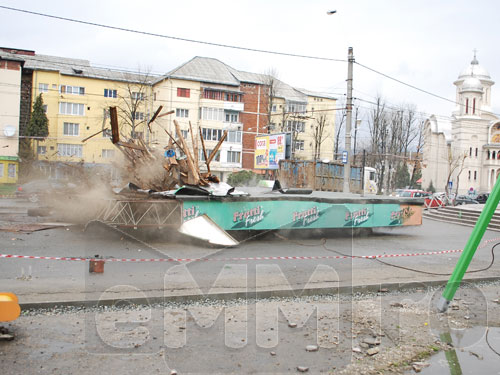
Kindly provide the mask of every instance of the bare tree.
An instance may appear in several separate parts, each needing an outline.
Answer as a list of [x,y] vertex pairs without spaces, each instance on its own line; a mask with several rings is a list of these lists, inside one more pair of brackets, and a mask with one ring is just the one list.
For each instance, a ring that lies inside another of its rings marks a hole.
[[338,159],[339,155],[339,151],[340,139],[343,127],[346,121],[346,105],[345,100],[339,100],[338,102],[337,109],[341,109],[336,111],[337,115],[337,127],[335,135],[334,158],[334,159]]
[[321,153],[321,147],[322,143],[326,140],[327,136],[325,129],[327,125],[327,115],[323,113],[314,116],[315,122],[315,126],[314,124],[313,128],[314,148],[313,153],[314,160],[319,160]]
[[389,169],[388,160],[386,157],[388,146],[388,139],[390,132],[390,120],[389,113],[387,112],[385,103],[382,98],[378,96],[375,104],[370,113],[369,127],[371,142],[370,148],[371,156],[371,165],[379,171],[378,190],[381,194],[384,185],[387,186],[385,179],[386,177],[386,173]]
[[276,68],[270,68],[263,74],[264,78],[264,86],[266,87],[265,94],[267,97],[267,101],[268,105],[267,112],[268,125],[275,124],[276,120],[272,117],[278,114],[273,112],[273,108],[276,104],[276,95],[278,88],[280,82],[278,78],[278,72]]
[[446,196],[449,197],[450,195],[449,182],[452,181],[452,177],[456,172],[456,181],[457,179],[456,188],[456,193],[458,193],[459,183],[459,178],[464,168],[465,164],[465,160],[467,157],[467,151],[453,150],[449,146],[446,160],[448,165],[448,174],[446,179],[447,183],[445,188]]
[[151,92],[152,92],[151,77],[148,72],[144,74],[125,74],[125,81],[118,93],[119,104],[118,107],[118,115],[121,128],[123,132],[129,133],[132,138],[136,138],[142,134],[137,129],[148,123],[148,103],[152,101]]
[[417,126],[416,148],[416,158],[410,181],[410,185],[413,186],[415,185],[417,180],[421,177],[421,155],[422,149],[424,145],[424,127],[425,121],[420,121]]
[[359,118],[360,114],[359,113],[359,106],[355,105],[354,110],[354,125],[355,123],[354,130],[353,154],[353,164],[356,165],[357,151],[357,143],[358,139],[357,138],[357,134],[359,129],[358,124]]

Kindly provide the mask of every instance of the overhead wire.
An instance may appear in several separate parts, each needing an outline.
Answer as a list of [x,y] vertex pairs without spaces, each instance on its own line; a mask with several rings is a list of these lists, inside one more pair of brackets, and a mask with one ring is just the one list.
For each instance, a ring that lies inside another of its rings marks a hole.
[[0,5],[0,8],[17,12],[40,16],[48,18],[60,20],[108,29],[144,35],[180,41],[218,47],[227,48],[260,53],[279,55],[318,60],[341,62],[347,62],[347,59],[339,59],[324,57],[298,54],[253,48],[206,41],[199,40],[180,37],[138,30],[122,27],[114,26],[93,22],[80,20],[73,18],[59,16],[22,9],[4,6]]
[[[110,29],[144,35],[176,40],[193,43],[203,44],[218,47],[228,48],[253,52],[279,55],[302,58],[340,62],[347,62],[347,59],[340,59],[317,56],[299,54],[261,49],[205,41],[161,34],[121,27],[108,25],[94,22],[80,20],[73,18],[59,16],[23,9],[4,6],[0,5],[0,9],[4,9],[17,12],[55,19],[97,27]],[[426,94],[449,102],[461,106],[465,105],[455,101],[403,81],[357,61],[354,61],[354,63],[367,70],[403,85]],[[492,113],[493,114],[499,116],[498,114]]]

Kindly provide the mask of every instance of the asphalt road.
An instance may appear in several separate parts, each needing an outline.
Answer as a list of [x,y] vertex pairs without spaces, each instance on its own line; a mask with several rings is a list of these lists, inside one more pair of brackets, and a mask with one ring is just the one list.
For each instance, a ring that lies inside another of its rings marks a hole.
[[[58,301],[112,298],[117,295],[150,297],[232,292],[248,292],[250,297],[254,291],[273,290],[293,290],[298,295],[306,288],[334,288],[340,286],[411,282],[448,279],[447,273],[452,272],[460,253],[390,258],[381,258],[386,263],[418,270],[412,271],[394,267],[371,259],[336,259],[332,258],[279,260],[255,259],[263,257],[299,257],[303,256],[334,257],[340,254],[363,256],[383,254],[403,254],[462,249],[473,228],[424,219],[423,226],[376,230],[372,235],[354,235],[351,231],[335,232],[297,232],[267,233],[243,242],[236,248],[215,249],[199,244],[184,242],[174,234],[163,233],[152,236],[133,230],[125,234],[99,224],[88,227],[77,226],[26,233],[0,232],[1,253],[39,256],[92,257],[97,254],[105,258],[165,258],[182,259],[205,258],[216,259],[208,261],[134,262],[106,262],[103,274],[89,274],[87,262],[26,259],[0,259],[0,282],[3,288],[19,295],[21,302]],[[477,252],[470,269],[486,268],[491,261],[491,242]],[[500,266],[495,264],[487,271],[471,274],[475,277],[497,276]],[[500,233],[486,232],[484,240],[500,239]],[[245,258],[237,261],[231,258]],[[443,274],[432,275],[428,272]]]

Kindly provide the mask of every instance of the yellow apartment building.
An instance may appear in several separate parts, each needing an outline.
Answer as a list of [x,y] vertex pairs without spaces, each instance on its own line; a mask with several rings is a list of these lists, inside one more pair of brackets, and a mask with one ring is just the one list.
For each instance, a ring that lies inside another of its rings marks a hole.
[[[120,132],[128,137],[142,137],[151,147],[163,150],[170,140],[167,131],[176,138],[173,121],[178,120],[184,138],[191,144],[190,122],[199,148],[197,157],[202,169],[204,158],[198,136],[202,134],[208,154],[215,148],[225,130],[229,133],[211,164],[211,170],[224,181],[230,173],[246,168],[252,170],[255,135],[271,132],[287,132],[293,135],[292,158],[305,160],[322,159],[333,159],[335,116],[335,98],[292,87],[280,81],[274,91],[274,97],[269,100],[269,76],[239,71],[214,58],[196,57],[162,76],[154,76],[94,67],[86,60],[35,54],[31,51],[0,48],[0,62],[9,58],[22,64],[22,71],[3,71],[0,82],[11,85],[18,94],[9,97],[17,102],[11,115],[18,125],[16,138],[23,137],[35,99],[41,94],[49,123],[49,134],[45,140],[32,140],[39,166],[52,178],[62,178],[76,170],[75,166],[96,166],[113,171],[112,164],[121,160],[121,155],[110,141],[109,106],[116,106],[119,110]],[[173,111],[170,116],[159,116],[149,129],[146,124],[160,106],[164,107],[160,114]],[[324,124],[318,147],[316,131],[320,122]],[[16,157],[18,151],[12,146],[13,154],[8,157]]]
[[273,90],[275,94],[271,104],[271,122],[270,129],[272,133],[292,133],[292,150],[291,154],[293,159],[308,160],[334,160],[336,98],[325,94],[294,88],[283,82],[277,80]]
[[[33,140],[32,145],[40,166],[51,178],[62,178],[71,173],[73,166],[99,166],[109,169],[111,163],[118,160],[121,156],[110,140],[109,106],[118,106],[120,130],[123,135],[136,137],[143,136],[148,142],[150,137],[146,124],[152,114],[152,95],[149,75],[144,75],[94,67],[86,60],[59,57],[36,54],[32,51],[13,50],[9,52],[3,51],[1,57],[13,56],[22,60],[23,66],[20,91],[26,93],[30,104],[21,109],[20,129],[19,133],[23,136],[23,129],[27,126],[34,101],[41,94],[49,122],[48,126],[49,132],[45,140]],[[19,111],[19,101],[16,107]],[[99,132],[96,136],[90,137]]]

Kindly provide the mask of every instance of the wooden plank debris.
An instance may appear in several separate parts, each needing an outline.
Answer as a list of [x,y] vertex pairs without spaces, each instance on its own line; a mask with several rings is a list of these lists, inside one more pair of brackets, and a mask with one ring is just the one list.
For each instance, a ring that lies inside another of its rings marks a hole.
[[116,107],[110,107],[110,118],[112,133],[112,143],[115,144],[119,142],[120,141],[119,132],[118,118],[117,109]]
[[91,135],[82,140],[82,144],[83,143],[97,135],[107,130],[110,130],[106,128],[104,128],[98,132]]
[[[164,191],[173,189],[187,184],[192,185],[206,186],[211,182],[219,182],[218,178],[211,174],[209,165],[221,146],[227,135],[226,131],[214,150],[213,155],[208,156],[203,137],[200,131],[194,132],[191,122],[189,125],[191,133],[191,145],[188,145],[187,140],[183,137],[179,123],[174,119],[176,139],[167,129],[163,129],[169,138],[167,146],[163,148],[151,146],[141,137],[129,137],[123,132],[120,136],[116,107],[110,107],[112,136],[111,140],[124,156],[128,163],[122,170],[122,175],[130,182],[144,190]],[[207,165],[208,173],[201,173],[198,163],[198,138],[196,133],[200,133],[200,141]],[[151,120],[148,124],[149,126],[156,119],[165,115],[173,113],[173,111],[160,115],[162,107],[160,106]]]
[[209,157],[207,161],[207,164],[208,166],[216,155],[219,149],[226,138],[227,136],[228,131],[226,130],[221,138],[212,152]]

